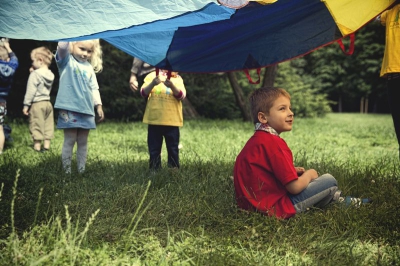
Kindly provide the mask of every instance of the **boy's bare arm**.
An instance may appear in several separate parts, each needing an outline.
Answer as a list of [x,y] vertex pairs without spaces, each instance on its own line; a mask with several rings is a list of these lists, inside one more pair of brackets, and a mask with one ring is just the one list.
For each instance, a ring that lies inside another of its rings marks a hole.
[[299,193],[305,189],[311,181],[317,178],[319,176],[318,175],[317,171],[313,169],[308,169],[310,170],[305,171],[298,179],[293,181],[289,183],[285,186],[289,193],[294,194],[294,195]]

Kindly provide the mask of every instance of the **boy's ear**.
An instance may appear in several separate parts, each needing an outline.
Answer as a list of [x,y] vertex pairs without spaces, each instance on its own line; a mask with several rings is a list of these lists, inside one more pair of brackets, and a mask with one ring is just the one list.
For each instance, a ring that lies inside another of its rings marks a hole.
[[267,116],[262,112],[258,112],[258,121],[263,124],[265,124],[269,121],[267,121]]

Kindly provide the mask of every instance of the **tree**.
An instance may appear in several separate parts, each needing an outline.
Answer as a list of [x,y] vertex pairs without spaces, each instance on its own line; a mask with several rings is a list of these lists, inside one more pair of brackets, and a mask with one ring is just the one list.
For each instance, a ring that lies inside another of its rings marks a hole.
[[[371,23],[356,33],[355,47],[354,54],[350,56],[345,55],[336,43],[330,45],[319,49],[304,57],[307,63],[304,68],[304,72],[317,78],[312,80],[314,87],[318,87],[329,95],[329,98],[336,101],[338,105],[337,109],[340,113],[345,109],[344,105],[354,105],[350,110],[347,106],[347,110],[355,111],[359,105],[354,103],[363,98],[367,98],[372,95],[376,98],[381,95],[384,84],[379,78],[379,73],[384,47],[383,41],[384,39],[384,30],[376,24]],[[349,45],[346,38],[344,44]]]
[[242,115],[243,120],[246,121],[251,121],[252,119],[250,114],[250,110],[248,102],[245,97],[242,89],[239,84],[237,80],[236,73],[234,72],[227,72],[227,76],[235,96],[236,102],[237,103]]

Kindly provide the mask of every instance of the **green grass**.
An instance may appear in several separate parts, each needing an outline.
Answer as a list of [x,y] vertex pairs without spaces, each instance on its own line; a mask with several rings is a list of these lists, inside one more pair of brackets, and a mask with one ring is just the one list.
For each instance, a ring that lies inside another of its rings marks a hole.
[[[157,173],[148,172],[147,127],[141,123],[115,123],[107,122],[90,132],[88,161],[85,174],[78,174],[74,168],[72,175],[63,174],[61,162],[62,131],[57,130],[50,152],[41,154],[33,151],[27,123],[12,123],[14,142],[0,157],[0,265],[395,265],[400,259],[400,179],[398,147],[390,115],[331,114],[324,118],[310,119],[296,119],[293,131],[281,134],[293,151],[296,165],[315,169],[320,173],[328,172],[336,177],[344,194],[375,199],[373,204],[356,209],[333,205],[323,210],[312,210],[288,220],[280,220],[255,213],[247,213],[236,208],[231,178],[235,158],[253,132],[252,124],[239,121],[186,121],[181,131],[181,169],[177,171],[165,168]],[[164,146],[162,163],[166,164],[166,151]]]

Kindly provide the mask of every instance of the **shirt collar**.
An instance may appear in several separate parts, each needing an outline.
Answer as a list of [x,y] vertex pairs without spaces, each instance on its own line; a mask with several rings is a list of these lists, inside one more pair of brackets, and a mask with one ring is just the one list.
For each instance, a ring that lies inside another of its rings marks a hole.
[[256,123],[255,126],[255,131],[265,131],[273,135],[275,135],[279,137],[279,135],[276,130],[272,128],[272,127],[268,125],[268,123],[265,124],[261,123]]

